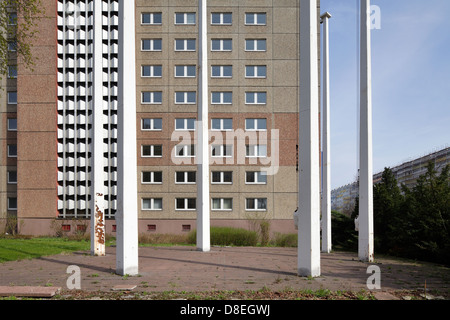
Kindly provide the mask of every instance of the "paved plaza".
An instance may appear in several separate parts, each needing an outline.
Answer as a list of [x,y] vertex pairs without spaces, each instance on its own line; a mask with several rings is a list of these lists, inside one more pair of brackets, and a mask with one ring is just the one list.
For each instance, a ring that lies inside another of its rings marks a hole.
[[67,291],[67,281],[72,274],[67,268],[74,265],[79,267],[81,278],[80,284],[82,290],[111,292],[114,288],[133,288],[133,292],[194,291],[252,290],[269,289],[273,291],[291,290],[322,289],[348,291],[368,290],[367,280],[372,274],[367,273],[369,266],[378,266],[380,271],[381,289],[374,291],[381,294],[402,290],[425,290],[449,297],[450,275],[448,268],[425,263],[389,258],[377,257],[374,264],[359,262],[356,253],[335,252],[321,255],[321,276],[317,278],[298,277],[296,273],[297,265],[297,248],[249,247],[212,247],[210,252],[199,252],[194,247],[180,246],[178,247],[139,247],[139,276],[120,276],[115,273],[115,247],[108,247],[106,256],[102,257],[91,256],[88,252],[78,252],[5,263],[0,264],[0,286],[25,286],[58,287]]

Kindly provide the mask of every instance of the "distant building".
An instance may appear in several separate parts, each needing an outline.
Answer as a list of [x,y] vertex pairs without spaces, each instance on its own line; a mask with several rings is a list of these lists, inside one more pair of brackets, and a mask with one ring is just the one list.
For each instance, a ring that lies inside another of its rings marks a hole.
[[[427,155],[404,163],[391,169],[397,181],[399,186],[403,184],[409,188],[414,187],[419,177],[426,173],[428,163],[433,162],[438,173],[440,173],[445,166],[450,164],[450,148],[447,147],[439,151],[431,153]],[[358,195],[358,186],[357,182],[355,182],[336,189],[332,191],[332,209],[347,214],[351,213],[355,204],[355,200]],[[383,171],[374,175],[373,178],[374,184],[381,182]]]

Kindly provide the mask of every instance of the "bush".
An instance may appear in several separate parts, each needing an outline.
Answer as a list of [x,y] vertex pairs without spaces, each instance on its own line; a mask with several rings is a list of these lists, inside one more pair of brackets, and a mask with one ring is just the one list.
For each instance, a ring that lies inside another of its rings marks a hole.
[[[256,246],[258,242],[258,233],[253,231],[242,229],[227,227],[211,227],[210,231],[211,235],[210,237],[211,241],[211,245],[226,246]],[[194,244],[196,243],[196,230],[190,233],[188,239],[189,243]]]
[[273,240],[271,242],[272,245],[278,247],[297,247],[298,245],[298,234],[287,234],[275,233],[274,236]]

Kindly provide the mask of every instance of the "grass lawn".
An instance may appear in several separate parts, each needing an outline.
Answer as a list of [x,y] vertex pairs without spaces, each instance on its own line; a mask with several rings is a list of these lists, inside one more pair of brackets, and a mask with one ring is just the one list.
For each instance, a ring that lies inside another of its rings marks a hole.
[[71,240],[64,238],[40,238],[24,239],[4,238],[0,238],[0,263],[17,260],[37,258],[43,256],[83,250],[90,250],[90,241],[82,240],[81,241]]

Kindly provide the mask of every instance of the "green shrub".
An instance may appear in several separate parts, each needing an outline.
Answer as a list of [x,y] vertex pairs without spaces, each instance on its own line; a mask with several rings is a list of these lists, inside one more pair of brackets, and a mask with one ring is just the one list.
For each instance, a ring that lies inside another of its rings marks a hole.
[[[227,227],[211,227],[210,231],[211,235],[210,237],[211,241],[211,245],[226,246],[256,246],[258,242],[258,233],[256,232],[243,229]],[[189,234],[188,240],[190,244],[196,244],[196,229]]]
[[297,247],[298,245],[298,234],[289,234],[275,233],[273,238],[271,242],[273,246],[280,247]]

